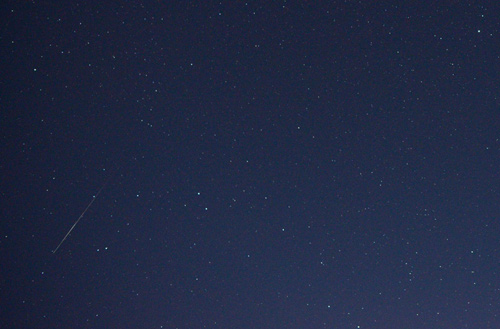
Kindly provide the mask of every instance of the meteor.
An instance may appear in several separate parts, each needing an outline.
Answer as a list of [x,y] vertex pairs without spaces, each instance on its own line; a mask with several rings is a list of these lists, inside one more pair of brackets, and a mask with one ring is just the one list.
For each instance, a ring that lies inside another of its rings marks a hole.
[[88,205],[75,222],[56,248],[56,249],[51,252],[54,254],[55,254],[60,247],[70,234],[72,231],[88,210],[104,188],[106,184],[106,182],[98,191],[97,193],[92,199]]

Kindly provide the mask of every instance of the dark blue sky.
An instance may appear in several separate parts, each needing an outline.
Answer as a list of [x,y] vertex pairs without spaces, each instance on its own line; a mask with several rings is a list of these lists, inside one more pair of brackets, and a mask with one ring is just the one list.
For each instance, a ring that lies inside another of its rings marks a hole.
[[[261,2],[117,1],[4,1],[0,6],[0,123],[1,135],[0,228],[1,268],[0,303],[2,328],[367,328],[500,328],[500,189],[500,6],[494,2],[455,2],[409,3],[382,1]],[[102,191],[55,255],[55,248],[102,186]]]

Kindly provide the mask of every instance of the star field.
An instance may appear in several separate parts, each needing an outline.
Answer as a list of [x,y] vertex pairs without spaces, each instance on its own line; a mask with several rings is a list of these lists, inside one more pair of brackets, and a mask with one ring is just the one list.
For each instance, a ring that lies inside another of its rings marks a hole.
[[[96,2],[6,1],[0,5],[0,47],[1,215],[0,324],[2,328],[400,328],[496,328],[500,326],[500,250],[498,240],[500,232],[500,52],[500,7],[495,2],[401,3],[386,1],[257,2],[133,1]],[[95,196],[95,200],[56,253],[51,253]]]

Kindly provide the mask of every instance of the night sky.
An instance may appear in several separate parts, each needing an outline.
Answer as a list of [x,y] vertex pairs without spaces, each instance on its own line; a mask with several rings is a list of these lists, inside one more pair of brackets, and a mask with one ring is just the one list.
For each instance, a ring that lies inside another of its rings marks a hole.
[[[284,1],[7,1],[0,4],[0,255],[0,328],[92,328],[357,329],[500,328],[500,4],[495,1]],[[91,201],[91,206],[59,249],[55,249]]]

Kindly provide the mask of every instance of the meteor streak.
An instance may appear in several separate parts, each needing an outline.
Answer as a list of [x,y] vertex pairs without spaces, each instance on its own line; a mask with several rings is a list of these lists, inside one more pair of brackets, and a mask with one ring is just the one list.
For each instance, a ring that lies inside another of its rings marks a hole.
[[54,254],[55,254],[60,247],[70,234],[72,231],[88,210],[99,195],[104,188],[106,184],[106,182],[99,190],[97,193],[92,199],[88,205],[78,218],[64,237],[56,248],[56,249],[51,252]]

